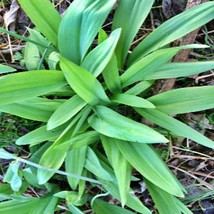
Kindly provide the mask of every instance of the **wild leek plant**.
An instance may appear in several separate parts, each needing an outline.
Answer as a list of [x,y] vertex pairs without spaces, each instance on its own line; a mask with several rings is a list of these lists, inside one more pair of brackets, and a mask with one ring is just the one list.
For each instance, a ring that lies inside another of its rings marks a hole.
[[[0,186],[0,210],[4,213],[40,213],[54,213],[60,201],[64,199],[67,205],[67,209],[72,213],[84,213],[83,206],[87,201],[91,201],[91,207],[95,213],[137,213],[151,214],[150,210],[136,197],[132,193],[130,182],[137,179],[132,174],[132,169],[138,171],[146,185],[160,214],[185,213],[193,213],[178,199],[184,197],[186,190],[168,168],[152,144],[168,144],[168,133],[190,139],[199,144],[214,149],[214,143],[203,135],[170,115],[200,111],[214,108],[214,87],[208,86],[176,89],[148,97],[148,92],[156,80],[181,77],[197,74],[214,68],[214,61],[175,63],[170,61],[179,51],[185,49],[208,48],[208,46],[195,44],[178,47],[169,47],[170,43],[208,22],[214,18],[214,2],[209,2],[199,5],[184,12],[163,23],[142,41],[133,50],[129,51],[132,43],[138,31],[151,9],[155,0],[120,0],[115,12],[111,32],[106,33],[102,28],[105,21],[115,4],[117,0],[74,0],[66,11],[65,15],[61,17],[49,0],[18,0],[21,6],[35,25],[36,29],[29,29],[30,35],[25,50],[25,60],[28,71],[5,74],[0,79],[0,111],[32,120],[42,122],[40,127],[17,139],[16,144],[21,146],[28,145],[32,156],[26,159],[10,154],[4,150],[0,150],[1,158],[16,160],[9,167],[4,179],[8,183]],[[29,185],[50,191],[46,196],[39,198],[28,197],[21,195]],[[93,197],[87,192],[87,181],[89,185],[95,183],[102,190],[103,194]],[[106,203],[101,197],[108,194],[117,199],[121,202],[121,207]],[[141,117],[163,128],[152,128],[142,122]],[[66,175],[69,188],[63,189],[58,184],[61,179],[64,183]],[[1,72],[14,72],[12,68],[0,66]],[[20,162],[24,162],[25,166],[20,170]]]

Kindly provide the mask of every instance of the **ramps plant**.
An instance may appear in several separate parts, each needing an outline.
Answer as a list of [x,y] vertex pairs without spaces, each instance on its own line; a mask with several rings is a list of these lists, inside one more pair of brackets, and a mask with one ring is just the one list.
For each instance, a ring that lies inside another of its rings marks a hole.
[[[167,135],[159,130],[149,127],[138,120],[141,116],[178,136],[190,139],[213,150],[214,143],[203,135],[170,115],[206,110],[214,107],[214,88],[210,86],[175,89],[149,97],[146,92],[154,84],[155,80],[182,77],[200,73],[214,68],[214,62],[176,63],[169,62],[181,49],[205,48],[209,46],[193,44],[179,47],[168,47],[170,43],[208,22],[214,18],[214,2],[209,2],[199,5],[176,16],[161,25],[136,46],[131,53],[129,51],[133,40],[152,7],[154,0],[120,0],[114,15],[111,33],[107,34],[102,28],[102,26],[117,0],[90,0],[86,1],[74,0],[62,18],[49,0],[19,0],[20,4],[35,25],[37,29],[29,29],[30,34],[29,38],[23,38],[29,42],[25,49],[25,58],[29,71],[6,74],[0,78],[0,111],[41,122],[40,127],[17,139],[16,145],[28,145],[32,155],[28,160],[17,157],[1,149],[1,158],[17,160],[14,164],[9,167],[6,180],[11,184],[12,191],[6,183],[1,188],[1,197],[0,210],[6,213],[18,212],[23,213],[53,213],[60,200],[64,199],[70,213],[83,213],[80,207],[90,200],[95,213],[134,213],[124,208],[126,206],[139,213],[147,214],[152,213],[139,199],[131,194],[130,182],[136,178],[132,176],[132,168],[136,169],[142,176],[160,214],[184,213],[188,214],[192,212],[178,199],[186,193],[184,188],[162,160],[152,144],[168,143]],[[99,199],[92,199],[87,192],[86,182],[98,184],[102,191],[109,193],[121,202],[122,207],[109,204]],[[13,190],[21,195],[28,185],[46,189],[50,192],[43,198],[29,198],[19,195],[14,196]],[[66,175],[70,190],[63,190],[49,180],[56,174]],[[22,187],[18,190],[16,184],[14,189],[13,181],[23,179]],[[1,73],[13,72],[13,69],[0,65]],[[25,162],[25,166],[22,170],[18,169],[18,162]]]

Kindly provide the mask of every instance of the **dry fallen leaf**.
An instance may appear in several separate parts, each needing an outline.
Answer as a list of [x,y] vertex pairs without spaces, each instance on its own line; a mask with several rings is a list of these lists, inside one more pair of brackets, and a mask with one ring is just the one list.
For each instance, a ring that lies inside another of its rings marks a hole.
[[7,29],[11,31],[15,31],[15,24],[18,10],[20,7],[17,1],[18,0],[13,0],[10,7],[10,10],[5,13],[4,16],[4,22]]

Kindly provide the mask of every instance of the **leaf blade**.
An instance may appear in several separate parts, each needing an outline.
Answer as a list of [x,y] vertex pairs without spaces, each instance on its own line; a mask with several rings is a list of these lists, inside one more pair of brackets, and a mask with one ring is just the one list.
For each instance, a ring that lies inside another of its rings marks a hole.
[[144,125],[127,118],[104,106],[96,106],[96,114],[90,117],[88,121],[91,126],[97,131],[104,135],[114,138],[130,141],[133,141],[137,143],[164,143],[168,142],[168,140],[157,132],[148,127]]
[[[61,20],[61,18],[59,14],[51,3],[50,1],[46,0],[28,1],[22,0],[18,0],[21,6],[32,21],[37,27],[45,36],[54,46],[57,46],[57,36],[58,30]],[[48,14],[47,12],[48,9]]]

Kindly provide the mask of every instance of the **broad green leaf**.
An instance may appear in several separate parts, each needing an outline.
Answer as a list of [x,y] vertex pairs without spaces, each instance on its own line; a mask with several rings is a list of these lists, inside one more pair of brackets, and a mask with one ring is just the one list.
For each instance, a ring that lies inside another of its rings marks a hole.
[[96,78],[89,72],[83,68],[79,66],[64,58],[61,58],[60,65],[65,76],[69,84],[74,91],[84,100],[91,105],[95,105],[101,102],[107,103],[110,101],[109,100],[102,86]]
[[193,112],[214,108],[214,87],[212,86],[204,86],[200,87],[193,87],[177,89],[168,91],[148,98],[148,100],[154,104],[158,110],[167,114],[179,114]]
[[3,202],[0,203],[0,212],[3,214],[3,213],[12,214],[16,213],[29,214],[45,214],[54,213],[54,210],[57,203],[57,198],[55,197],[34,198],[32,198],[20,197],[20,198]]
[[10,184],[10,185],[13,191],[18,192],[22,184],[22,180],[19,174],[19,172],[20,162],[16,161],[11,163],[10,162],[9,168],[7,170],[6,174],[4,176],[3,182],[11,183]]
[[147,126],[140,123],[127,118],[108,108],[103,106],[96,106],[96,109],[95,114],[90,117],[88,121],[91,127],[95,129],[98,132],[106,136],[107,136],[118,139],[136,142],[137,143],[165,143],[169,141],[163,136],[157,132]]
[[62,102],[63,101],[59,101],[42,98],[36,97],[35,98],[27,99],[27,100],[16,103],[13,103],[5,105],[0,106],[0,110],[1,112],[5,112],[11,114],[24,118],[37,121],[47,122],[55,110],[59,107]]
[[119,150],[115,142],[114,143],[114,139],[106,137],[102,135],[101,138],[102,144],[109,161],[111,164],[114,170],[114,172],[116,176],[118,184],[122,206],[123,206],[123,208],[127,201],[127,197],[129,193],[130,189],[131,173],[131,167],[129,163],[124,157]]
[[[78,126],[78,121],[81,120],[82,115],[84,115],[85,111],[82,111],[77,114],[70,123],[64,130],[54,143],[45,151],[41,158],[39,163],[40,165],[55,169],[59,169],[63,163],[67,153],[70,148],[71,144],[69,140],[71,139],[76,140],[74,134],[77,124]],[[43,184],[47,182],[54,174],[55,173],[47,170],[39,169],[38,172],[37,176],[39,181],[39,184]],[[86,109],[86,113],[87,111],[89,109]],[[80,138],[82,137],[78,136],[76,136]],[[70,143],[66,143],[66,142],[68,142]],[[60,150],[59,148],[60,145]]]
[[[40,165],[55,169],[59,169],[63,163],[67,153],[70,147],[70,144],[67,144],[63,146],[59,151],[57,147],[58,146],[69,140],[72,136],[72,133],[74,129],[74,126],[81,116],[81,114],[78,114],[66,128],[52,145],[43,153],[39,163]],[[39,184],[43,184],[47,182],[54,174],[54,172],[51,172],[47,170],[42,169],[38,169],[37,179],[38,177]]]
[[214,2],[208,2],[196,6],[181,13],[170,19],[161,25],[145,38],[134,50],[131,55],[129,62],[129,64],[132,64],[137,61],[144,56],[158,49],[183,36],[205,24],[210,21],[214,18]]
[[0,65],[0,74],[13,72],[17,70],[16,69],[9,66],[8,66],[1,64]]
[[178,199],[174,197],[176,196],[171,195],[168,193],[159,188],[150,182],[145,179],[145,182],[150,194],[151,194],[152,198],[153,199],[158,210],[160,214],[181,214],[181,213],[178,206],[177,206],[176,202]]
[[49,0],[36,0],[30,1],[22,0],[18,0],[19,3],[31,20],[46,38],[55,46],[57,46],[57,38],[58,30],[61,20],[60,14],[57,11],[54,7]]
[[132,212],[126,209],[120,207],[103,201],[98,199],[96,199],[93,204],[92,207],[93,211],[97,214],[134,214],[134,212]]
[[125,93],[126,94],[133,95],[137,96],[136,95],[140,94],[145,91],[153,85],[154,81],[140,81],[142,82],[138,83],[132,87],[128,89]]
[[114,54],[106,67],[103,71],[102,73],[105,83],[108,88],[113,94],[116,93],[121,93],[121,84],[120,79],[119,72],[117,64],[117,60],[115,54]]
[[91,172],[96,176],[101,179],[109,181],[113,180],[112,179],[111,175],[104,169],[100,163],[100,162],[94,151],[89,147],[88,147],[87,151],[85,164],[85,168]]
[[62,129],[50,131],[47,130],[47,126],[42,126],[38,128],[17,139],[16,142],[17,145],[28,145],[32,146],[46,141],[55,141],[62,132]]
[[[116,93],[120,93],[121,91],[121,85],[119,76],[119,72],[117,63],[117,59],[115,54],[113,54],[112,57],[104,69],[102,73],[105,83],[108,88],[113,94]],[[104,41],[109,37],[103,29],[100,29],[98,36],[98,44],[99,44]]]
[[179,47],[169,48],[158,50],[142,58],[131,66],[121,75],[121,80],[123,88],[124,87],[138,81],[146,80],[147,76],[151,75],[156,72],[159,68],[165,64],[182,49],[200,48],[204,48],[209,46],[203,45],[196,45],[192,44],[194,45],[181,46]]
[[86,132],[85,132],[81,134],[79,134],[74,137],[73,137],[69,140],[57,146],[58,151],[59,150],[63,149],[63,147],[67,147],[67,145],[70,145],[70,149],[77,148],[79,148],[83,146],[89,145],[93,143],[94,143],[99,140],[99,133],[95,131],[88,131]]
[[1,148],[0,149],[0,159],[15,159],[16,157],[16,155],[14,154],[12,154],[6,151],[5,149]]
[[190,127],[174,118],[171,117],[162,112],[155,109],[144,109],[146,110],[140,109],[135,109],[138,113],[147,119],[160,126],[168,130],[169,130],[179,136],[185,137],[194,141],[204,146],[214,149],[214,142],[203,135],[196,131]]
[[81,66],[90,72],[96,77],[103,71],[108,64],[112,57],[121,33],[121,29],[117,29],[111,33],[108,39],[107,39],[91,51],[85,58]]
[[117,144],[117,145],[121,152],[131,165],[138,171],[146,178],[151,182],[162,189],[171,194],[179,197],[183,197],[184,196],[179,182],[178,182],[176,178],[167,167],[160,157],[150,145],[144,144],[139,144],[131,142],[119,141],[114,141],[118,143]]
[[198,74],[202,72],[204,72],[214,68],[214,61],[209,61],[205,62],[196,62],[190,63],[192,62],[178,63],[169,63],[165,64],[156,70],[155,73],[153,73],[145,78],[147,80],[161,79],[172,78],[183,77]]
[[53,129],[65,123],[66,122],[78,113],[87,103],[83,100],[77,95],[74,95],[74,96],[63,103],[52,115],[49,120],[47,125],[48,129],[49,130]]
[[[110,194],[118,200],[121,200],[117,182],[115,175],[112,169],[109,165],[109,162],[105,156],[100,152],[96,150],[96,153],[98,157],[100,162],[103,167],[111,176],[113,180],[113,181],[104,182],[103,185],[103,186],[106,190],[106,191],[110,192]],[[127,197],[127,201],[126,205],[137,212],[144,214],[151,214],[151,211],[146,207],[144,205],[140,200],[140,199],[131,193],[131,191],[130,191]]]
[[129,49],[133,40],[142,24],[149,13],[154,2],[154,0],[149,0],[151,1],[145,0],[121,0],[116,10],[113,21],[113,25],[112,28],[114,29],[119,28],[123,28],[122,33],[118,45],[116,49],[116,54],[118,61],[118,62],[120,69],[123,65]]
[[46,94],[52,91],[60,89],[61,87],[66,85],[67,84],[61,71],[47,70],[39,70],[37,71],[30,71],[11,74],[0,77],[0,105],[2,105],[19,102],[22,101],[38,96]]
[[116,103],[122,104],[135,107],[144,108],[155,108],[155,106],[150,102],[148,102],[148,100],[142,98],[137,96],[125,94],[117,94],[112,97],[111,98],[112,101]]
[[84,57],[105,20],[112,8],[116,0],[110,0],[106,1],[100,0],[95,1],[93,0],[84,1],[80,0],[77,0],[72,2],[65,14],[60,25],[59,30],[58,39],[60,52],[62,55],[64,57],[79,65],[80,65]]
[[[82,173],[85,163],[87,148],[87,146],[83,146],[79,148],[74,148],[69,151],[68,152],[66,156],[65,166],[66,168],[66,172],[74,174],[80,176],[82,175]],[[79,183],[80,179],[76,178],[67,177],[68,182],[71,188],[74,190],[76,189]]]

